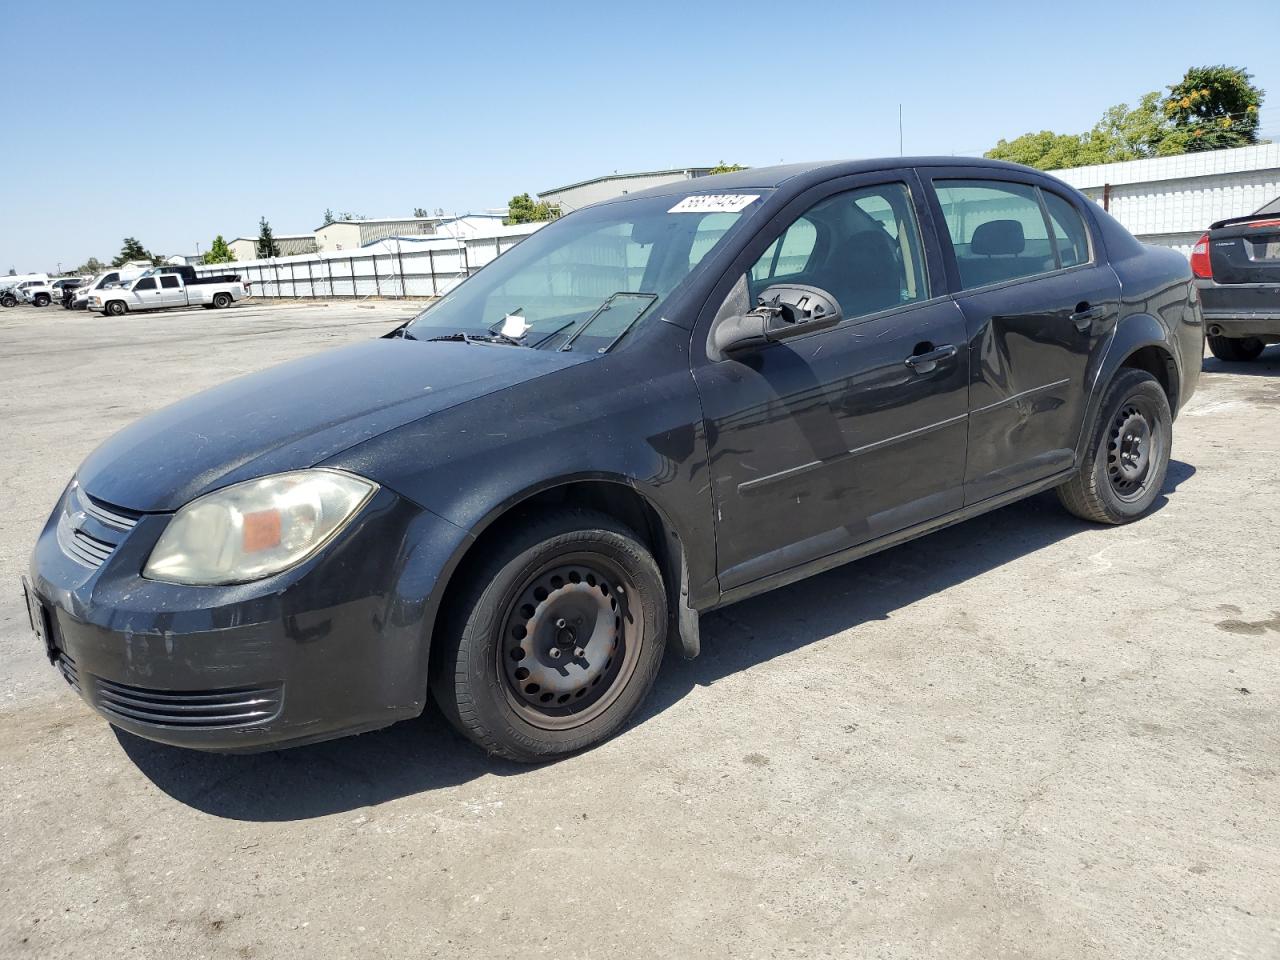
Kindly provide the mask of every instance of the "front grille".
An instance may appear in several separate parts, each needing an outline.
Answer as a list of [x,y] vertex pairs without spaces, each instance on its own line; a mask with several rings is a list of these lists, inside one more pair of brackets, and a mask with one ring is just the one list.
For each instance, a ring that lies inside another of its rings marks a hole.
[[65,553],[81,563],[94,568],[100,567],[137,523],[141,515],[96,500],[88,496],[77,483],[67,495],[57,529],[58,540]]
[[282,701],[282,685],[273,685],[200,691],[167,691],[155,690],[94,678],[95,701],[100,710],[112,716],[149,724],[195,728],[233,727],[268,720],[279,714]]

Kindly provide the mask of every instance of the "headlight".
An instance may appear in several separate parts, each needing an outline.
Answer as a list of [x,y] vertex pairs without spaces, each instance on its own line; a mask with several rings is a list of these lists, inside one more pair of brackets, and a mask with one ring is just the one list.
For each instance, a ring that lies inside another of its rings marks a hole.
[[194,500],[179,510],[157,542],[144,569],[144,578],[196,585],[232,584],[256,580],[287,569],[312,555],[340,531],[376,491],[378,485],[353,475],[319,468],[275,475],[230,486]]

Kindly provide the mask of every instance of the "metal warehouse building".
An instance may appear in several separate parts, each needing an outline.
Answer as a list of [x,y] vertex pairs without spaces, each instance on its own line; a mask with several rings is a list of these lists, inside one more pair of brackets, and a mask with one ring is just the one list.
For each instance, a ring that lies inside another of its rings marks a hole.
[[690,167],[686,168],[646,172],[607,175],[551,189],[538,194],[538,199],[559,206],[565,214],[588,205],[652,187],[708,175],[711,167]]
[[1054,175],[1077,188],[1106,209],[1143,242],[1176,248],[1188,255],[1195,242],[1213,221],[1256,212],[1280,196],[1280,144],[1271,144],[1050,171]]
[[501,224],[504,213],[483,213],[460,216],[445,216],[340,220],[316,228],[313,239],[320,251],[355,250],[384,239],[399,237],[414,238],[471,236]]
[[[280,256],[288,256],[314,253],[318,249],[315,236],[310,233],[289,235],[275,235],[274,239],[280,251]],[[227,244],[237,261],[257,260],[258,256],[257,249],[257,236],[251,237],[238,237]]]

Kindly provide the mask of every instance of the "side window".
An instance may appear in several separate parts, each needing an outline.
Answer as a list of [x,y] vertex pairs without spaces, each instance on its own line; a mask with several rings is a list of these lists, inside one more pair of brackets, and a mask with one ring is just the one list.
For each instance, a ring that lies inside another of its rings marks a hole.
[[1057,269],[1057,261],[1034,187],[1011,182],[939,180],[934,183],[959,269],[962,286],[969,288],[1041,274]]
[[762,255],[747,275],[753,303],[768,285],[779,282],[804,283],[824,289],[837,299],[845,318],[856,318],[928,298],[921,241],[909,192],[905,184],[896,182],[851,190],[822,200],[796,220]]
[[179,285],[177,276],[165,275],[161,277],[161,286],[165,288],[177,288]]
[[154,290],[156,287],[155,279],[150,277],[138,281],[134,288],[136,290]]
[[1041,193],[1053,228],[1062,268],[1090,262],[1088,234],[1081,216],[1072,204],[1060,196],[1047,190],[1042,190]]

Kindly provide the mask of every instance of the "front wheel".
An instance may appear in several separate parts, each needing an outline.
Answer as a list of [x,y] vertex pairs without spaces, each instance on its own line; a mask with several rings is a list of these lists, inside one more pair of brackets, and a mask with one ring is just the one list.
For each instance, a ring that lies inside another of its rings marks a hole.
[[1245,362],[1254,360],[1265,350],[1265,343],[1257,338],[1235,338],[1209,335],[1207,339],[1210,351],[1218,359],[1230,362]]
[[1148,511],[1160,493],[1168,467],[1172,437],[1170,405],[1162,387],[1151,374],[1135,369],[1123,369],[1107,389],[1091,430],[1091,443],[1074,476],[1056,489],[1060,500],[1069,511],[1083,519],[1106,524],[1123,524],[1138,519]]
[[517,528],[460,576],[466,578],[462,593],[456,599],[433,661],[432,692],[443,713],[461,732],[490,753],[523,762],[547,761],[594,745],[620,731],[650,690],[662,658],[667,624],[666,593],[656,562],[636,534],[607,515],[579,509],[548,512]]
[[0,298],[0,306],[8,308],[16,306],[17,302],[16,298],[12,296],[4,296]]
[[109,301],[105,306],[103,314],[116,317],[121,316],[127,312],[127,307],[123,301]]

